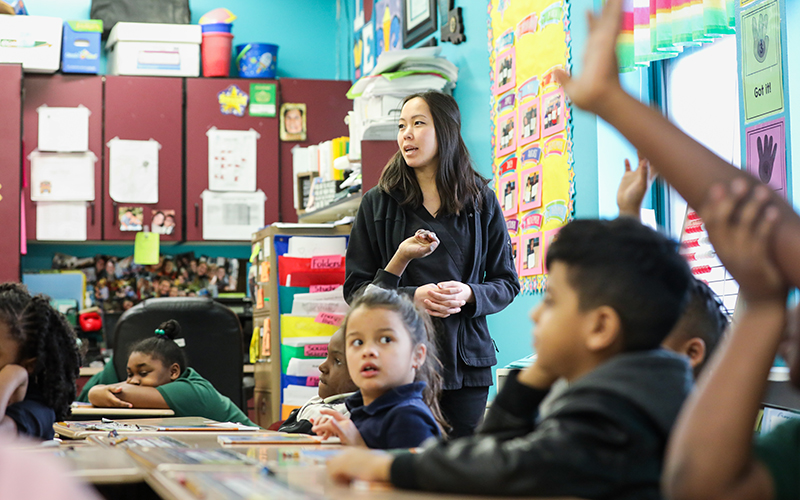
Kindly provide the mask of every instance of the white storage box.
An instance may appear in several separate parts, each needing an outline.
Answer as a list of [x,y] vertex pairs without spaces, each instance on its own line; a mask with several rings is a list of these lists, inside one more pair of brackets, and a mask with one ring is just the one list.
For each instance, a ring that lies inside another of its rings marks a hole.
[[25,72],[51,73],[60,69],[63,19],[54,17],[32,16],[20,16],[0,15],[0,63],[21,63]]
[[106,46],[108,52],[107,73],[113,75],[139,75],[162,76],[195,77],[199,76],[200,66],[200,44],[203,38],[200,25],[181,25],[171,24],[118,22],[111,31]]

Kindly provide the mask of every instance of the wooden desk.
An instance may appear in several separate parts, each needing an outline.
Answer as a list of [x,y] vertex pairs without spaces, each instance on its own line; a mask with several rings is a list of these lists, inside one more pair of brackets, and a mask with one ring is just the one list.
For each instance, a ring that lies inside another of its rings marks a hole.
[[[198,433],[206,433],[217,436],[221,434],[265,432],[261,429],[252,431],[240,430],[222,427],[216,428],[200,428],[188,430],[177,429],[173,430],[161,429],[139,429],[139,427],[149,426],[154,427],[185,427],[202,427],[212,423],[219,423],[202,417],[164,417],[160,418],[126,419],[114,420],[119,424],[126,424],[130,428],[115,428],[119,434],[131,434],[140,435],[153,434],[160,435],[168,432],[182,435]],[[102,424],[101,420],[57,422],[54,426],[54,431],[63,438],[70,439],[84,439],[93,435],[108,435],[110,429],[87,429],[87,425]]]
[[71,418],[68,420],[87,420],[96,419],[104,417],[111,418],[129,418],[166,417],[171,417],[175,415],[174,411],[170,409],[125,408],[107,408],[88,406],[71,407]]
[[[102,371],[104,367],[80,367],[79,377],[90,377]],[[254,364],[245,364],[243,368],[243,373],[248,375],[254,373]]]
[[54,454],[66,463],[71,475],[93,484],[119,484],[143,482],[147,473],[122,449],[107,448],[99,446],[83,446],[77,447],[65,446],[54,450],[37,450],[36,453],[49,453]]

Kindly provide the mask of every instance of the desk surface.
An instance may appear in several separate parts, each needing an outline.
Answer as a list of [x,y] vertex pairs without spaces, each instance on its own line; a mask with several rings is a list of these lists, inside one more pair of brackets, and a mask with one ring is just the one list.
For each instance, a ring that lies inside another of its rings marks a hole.
[[144,417],[167,417],[175,415],[173,410],[169,409],[126,408],[107,408],[88,406],[77,406],[71,408],[71,412],[72,420],[87,420],[81,417],[90,417],[94,419],[101,417],[129,418]]

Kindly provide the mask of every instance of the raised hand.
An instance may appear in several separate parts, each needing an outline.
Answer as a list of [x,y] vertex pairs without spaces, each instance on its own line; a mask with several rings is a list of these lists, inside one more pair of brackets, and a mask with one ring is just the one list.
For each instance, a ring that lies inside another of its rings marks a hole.
[[622,0],[609,0],[598,18],[592,12],[588,12],[589,29],[590,33],[587,41],[583,67],[581,75],[577,77],[570,77],[563,69],[556,69],[554,73],[557,80],[575,105],[583,109],[600,114],[600,109],[605,105],[614,105],[608,97],[617,92],[624,92],[620,85],[618,73],[618,65],[615,52],[618,33],[620,29],[622,14]]
[[650,168],[648,160],[640,155],[638,168],[634,172],[631,168],[630,160],[624,159],[625,170],[618,189],[617,196],[617,204],[619,209],[620,215],[639,219],[642,202],[650,182]]
[[413,237],[405,239],[399,246],[397,252],[404,258],[409,260],[426,257],[435,251],[440,242],[436,234],[431,231],[423,229],[418,229]]

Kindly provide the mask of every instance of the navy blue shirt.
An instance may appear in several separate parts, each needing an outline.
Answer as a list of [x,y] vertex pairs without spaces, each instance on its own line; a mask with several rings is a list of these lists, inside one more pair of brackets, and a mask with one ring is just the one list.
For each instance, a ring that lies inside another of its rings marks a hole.
[[16,423],[18,434],[41,439],[53,439],[54,435],[53,425],[55,422],[55,411],[44,403],[40,392],[37,387],[33,385],[33,381],[30,379],[25,398],[21,401],[8,406],[6,410],[6,415]]
[[422,393],[427,383],[420,381],[394,388],[374,400],[371,404],[364,406],[362,393],[358,391],[346,400],[346,405],[350,413],[350,418],[358,429],[367,446],[374,449],[416,448],[429,437],[440,437],[440,430],[430,409],[422,399]]

